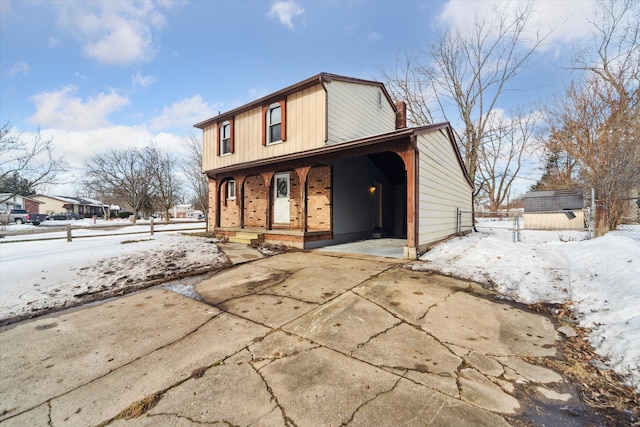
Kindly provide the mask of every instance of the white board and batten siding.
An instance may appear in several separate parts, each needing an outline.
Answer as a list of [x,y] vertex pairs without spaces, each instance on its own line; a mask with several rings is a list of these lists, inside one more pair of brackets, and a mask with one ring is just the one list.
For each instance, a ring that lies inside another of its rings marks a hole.
[[456,233],[457,219],[457,210],[472,211],[472,187],[466,179],[446,130],[441,129],[427,134],[418,135],[417,141],[419,152],[419,171],[418,240],[419,252],[424,252],[429,245],[442,240]]
[[375,85],[335,80],[324,84],[327,92],[328,114],[328,126],[327,145],[338,143],[378,134],[389,132],[395,130],[395,111],[380,87]]

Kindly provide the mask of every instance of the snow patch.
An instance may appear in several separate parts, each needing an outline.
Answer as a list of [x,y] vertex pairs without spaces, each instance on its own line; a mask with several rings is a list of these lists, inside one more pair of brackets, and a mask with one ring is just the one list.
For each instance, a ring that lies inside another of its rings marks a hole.
[[553,303],[572,303],[580,326],[591,329],[589,339],[596,352],[607,359],[607,365],[616,372],[626,377],[640,394],[640,238],[635,238],[636,234],[613,232],[597,239],[587,240],[570,239],[561,232],[545,232],[546,238],[535,243],[514,243],[496,237],[490,231],[457,238],[436,247],[419,258],[425,263],[412,265],[413,270],[431,270],[478,282],[503,294],[516,301],[528,304],[540,302]]

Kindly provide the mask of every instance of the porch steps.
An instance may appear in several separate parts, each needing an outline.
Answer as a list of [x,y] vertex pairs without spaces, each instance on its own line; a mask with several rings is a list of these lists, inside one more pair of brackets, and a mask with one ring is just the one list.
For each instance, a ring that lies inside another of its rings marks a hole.
[[244,232],[236,232],[235,236],[228,237],[229,242],[246,244],[248,245],[252,245],[260,243],[264,241],[264,236],[263,234]]

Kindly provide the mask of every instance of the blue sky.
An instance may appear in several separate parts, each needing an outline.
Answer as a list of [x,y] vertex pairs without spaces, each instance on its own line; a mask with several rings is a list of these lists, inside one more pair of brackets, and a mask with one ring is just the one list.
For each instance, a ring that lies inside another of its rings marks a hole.
[[[118,0],[70,1],[0,0],[0,120],[26,135],[37,130],[54,139],[56,153],[68,161],[72,169],[56,192],[74,192],[69,183],[77,180],[86,158],[106,149],[145,145],[152,140],[162,147],[178,152],[183,138],[200,133],[191,125],[324,71],[365,79],[382,80],[381,69],[393,65],[400,49],[424,48],[432,41],[436,28],[445,25],[464,27],[476,12],[485,12],[501,1],[336,1],[210,1],[202,0],[180,1],[152,0],[141,2]],[[569,45],[589,36],[584,17],[593,11],[592,0],[576,1],[538,1],[535,23],[544,29],[555,28],[555,32],[533,61],[531,71],[516,82],[518,86],[501,108],[557,90],[568,79],[568,73],[559,67]]]

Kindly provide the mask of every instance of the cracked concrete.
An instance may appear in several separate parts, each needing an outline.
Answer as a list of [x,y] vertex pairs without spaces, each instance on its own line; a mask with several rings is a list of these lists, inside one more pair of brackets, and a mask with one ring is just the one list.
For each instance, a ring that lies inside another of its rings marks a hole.
[[534,364],[541,358],[556,357],[556,341],[561,338],[550,319],[495,299],[494,294],[472,283],[403,268],[401,260],[296,252],[246,262],[213,276],[196,286],[202,302],[165,290],[149,290],[101,304],[0,328],[0,425],[89,425],[138,426],[251,425],[278,426],[334,425],[451,425],[496,426],[527,421],[528,413],[536,412],[536,422],[558,423],[571,412],[572,424],[595,416],[586,411],[567,380],[550,369]]

